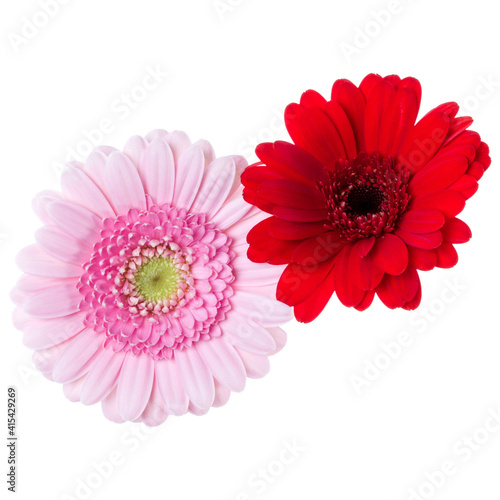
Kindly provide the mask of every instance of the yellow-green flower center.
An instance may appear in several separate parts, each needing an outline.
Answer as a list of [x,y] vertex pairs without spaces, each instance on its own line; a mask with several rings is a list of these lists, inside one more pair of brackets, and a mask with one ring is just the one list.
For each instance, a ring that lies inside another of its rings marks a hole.
[[179,287],[180,279],[180,275],[173,262],[172,259],[160,257],[151,259],[140,266],[135,275],[135,283],[138,294],[144,299],[148,301],[155,302],[161,301],[169,298],[176,293]]

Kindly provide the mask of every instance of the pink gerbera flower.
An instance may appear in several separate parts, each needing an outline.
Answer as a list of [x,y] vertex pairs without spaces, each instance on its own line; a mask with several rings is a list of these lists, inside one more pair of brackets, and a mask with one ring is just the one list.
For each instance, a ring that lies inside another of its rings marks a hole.
[[242,391],[247,377],[260,378],[269,370],[268,355],[278,352],[287,338],[278,326],[292,317],[289,307],[273,299],[281,269],[247,260],[246,233],[263,218],[262,213],[242,200],[239,177],[246,164],[241,156],[229,156],[216,159],[210,143],[201,140],[192,145],[185,133],[157,130],[143,137],[132,137],[121,152],[109,147],[98,147],[83,164],[71,162],[62,173],[62,193],[44,191],[35,198],[34,209],[45,225],[36,234],[37,243],[20,252],[17,263],[24,273],[12,294],[17,306],[14,316],[16,326],[24,332],[23,342],[35,351],[34,362],[47,378],[63,384],[67,398],[90,405],[101,401],[104,415],[115,422],[140,421],[156,426],[170,415],[202,414],[227,402],[231,391]]

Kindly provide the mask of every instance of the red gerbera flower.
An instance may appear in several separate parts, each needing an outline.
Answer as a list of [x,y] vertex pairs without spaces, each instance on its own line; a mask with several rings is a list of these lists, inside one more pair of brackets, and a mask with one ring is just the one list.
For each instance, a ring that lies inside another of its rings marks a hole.
[[479,180],[490,164],[489,149],[476,132],[467,130],[473,120],[468,117],[456,117],[459,107],[453,102],[439,105],[415,124],[420,104],[421,86],[417,79],[370,74],[366,77],[358,88],[348,80],[338,80],[334,83],[330,102],[312,89],[304,93],[299,104],[290,104],[285,110],[285,123],[294,144],[280,141],[260,144],[255,151],[261,162],[247,168],[242,177],[245,200],[273,215],[255,226],[248,235],[249,248],[248,255],[251,260],[279,265],[288,264],[278,284],[277,298],[295,308],[295,316],[299,321],[310,322],[319,315],[334,292],[345,306],[363,310],[370,306],[376,293],[388,308],[415,309],[421,301],[421,287],[417,270],[452,267],[459,261],[454,244],[467,242],[471,236],[470,228],[456,216],[463,210],[466,200],[476,192]]

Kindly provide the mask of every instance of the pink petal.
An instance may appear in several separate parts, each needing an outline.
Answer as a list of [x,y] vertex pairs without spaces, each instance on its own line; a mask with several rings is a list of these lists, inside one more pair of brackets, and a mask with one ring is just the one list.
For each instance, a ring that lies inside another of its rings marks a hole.
[[237,198],[222,206],[220,209],[212,219],[212,221],[219,230],[225,230],[242,219],[250,210],[253,207],[242,199],[244,198]]
[[61,184],[63,196],[66,200],[80,205],[89,209],[101,218],[114,217],[115,214],[107,199],[96,185],[81,169],[71,166],[66,166],[61,175]]
[[[249,232],[254,226],[266,218],[267,218],[267,214],[264,213],[259,210],[257,214],[247,218],[246,216],[241,220],[237,222],[227,229],[225,231],[226,234],[231,237],[233,243],[232,247],[248,243],[246,240]],[[253,212],[251,210],[249,213]]]
[[230,299],[234,309],[247,318],[255,321],[264,327],[271,326],[277,326],[290,321],[293,317],[293,313],[291,308],[282,302],[260,295],[237,290]]
[[19,279],[15,287],[21,290],[21,291],[26,292],[30,295],[34,292],[37,292],[49,287],[57,285],[68,284],[75,284],[75,278],[52,278],[43,276],[39,276],[30,274],[23,274]]
[[229,157],[233,160],[235,167],[235,174],[233,184],[230,190],[228,195],[228,199],[234,195],[236,195],[236,191],[241,188],[241,175],[244,170],[248,167],[248,162],[243,156],[239,155],[230,155]]
[[85,162],[83,169],[84,171],[89,177],[99,188],[109,202],[109,198],[108,194],[106,190],[106,186],[104,177],[105,167],[108,155],[99,150],[95,149],[88,157]]
[[130,159],[124,154],[117,152],[113,152],[107,159],[105,171],[105,179],[107,190],[116,213],[124,215],[128,213],[129,209],[134,208],[142,210],[146,208],[146,200],[143,186],[138,171]]
[[118,409],[117,394],[117,388],[115,387],[111,393],[104,399],[102,401],[102,410],[105,417],[111,421],[118,423],[122,423],[126,421],[121,417]]
[[179,208],[190,208],[196,196],[203,177],[204,165],[204,157],[202,149],[198,146],[193,145],[183,152],[176,164],[176,172],[173,205]]
[[13,303],[17,306],[23,306],[26,300],[29,298],[30,294],[27,293],[23,291],[18,287],[16,287],[10,291],[9,296],[9,297]]
[[205,161],[205,167],[209,165],[212,161],[214,161],[216,157],[215,152],[211,144],[207,141],[203,139],[201,139],[197,141],[192,144],[198,146],[202,149],[204,155]]
[[87,375],[85,383],[82,389],[81,400],[82,404],[90,405],[102,400],[107,397],[116,385],[121,368],[126,355],[123,351],[114,352],[111,348],[102,348],[95,359]]
[[219,324],[224,334],[223,338],[236,347],[258,354],[268,354],[276,349],[276,344],[273,338],[267,330],[263,327],[254,322],[249,320],[234,310],[231,310],[227,315],[224,321]]
[[117,392],[117,402],[120,415],[126,420],[132,421],[138,418],[145,408],[151,394],[154,376],[154,363],[151,357],[147,354],[135,355],[128,353],[122,366],[118,381]]
[[202,410],[208,409],[212,405],[214,398],[214,383],[212,375],[195,349],[191,348],[175,351],[175,361],[180,380],[189,398],[194,405]]
[[69,235],[91,246],[99,239],[99,235],[102,225],[102,219],[87,209],[69,202],[55,201],[47,205],[47,211],[50,217],[57,226]]
[[270,368],[270,362],[268,356],[256,354],[249,352],[236,348],[237,351],[244,365],[247,377],[255,379],[261,378],[269,372]]
[[39,245],[30,245],[19,252],[16,258],[16,262],[18,266],[23,272],[40,276],[55,278],[77,278],[83,273],[83,269],[79,266],[62,261],[48,254],[41,249]]
[[44,226],[36,231],[35,236],[37,242],[43,250],[57,259],[78,266],[82,265],[89,260],[92,253],[92,248],[84,243],[70,236],[55,226]]
[[148,145],[148,141],[146,141],[142,136],[136,135],[128,139],[123,149],[123,153],[129,157],[136,167],[140,171],[141,164],[143,155]]
[[181,415],[187,412],[189,400],[179,379],[174,360],[160,360],[155,363],[155,378],[163,401],[168,412],[173,415]]
[[158,204],[171,203],[173,198],[175,178],[175,169],[174,158],[171,150],[167,143],[163,140],[155,139],[148,145],[143,157],[141,164],[140,172],[143,180],[146,193],[152,196],[153,200]]
[[270,354],[273,355],[277,353],[283,349],[286,344],[287,340],[287,334],[282,328],[278,327],[268,327],[267,330],[273,338],[276,345],[276,349]]
[[13,312],[12,318],[14,327],[17,329],[22,331],[26,329],[34,320],[32,316],[27,314],[23,311],[21,307],[16,307]]
[[278,280],[284,268],[283,266],[273,266],[269,264],[252,263],[246,256],[238,256],[233,260],[232,265],[236,279],[235,284],[236,288],[258,286],[271,284],[275,284]]
[[169,132],[163,129],[155,129],[146,134],[145,138],[147,142],[151,142],[155,139],[165,139],[169,134]]
[[57,382],[70,382],[75,380],[87,372],[92,364],[95,357],[102,347],[103,339],[103,335],[97,333],[87,328],[71,340],[68,346],[62,353],[57,360],[54,366],[53,373],[53,379]]
[[73,285],[58,285],[38,292],[27,300],[24,305],[24,311],[29,314],[38,318],[44,319],[57,318],[70,315],[79,311],[79,305],[82,298],[76,287],[76,283]]
[[168,413],[165,407],[160,394],[156,380],[153,382],[153,386],[150,398],[143,413],[141,414],[140,419],[145,425],[152,427],[159,425],[165,421],[168,417]]
[[208,413],[208,412],[210,408],[200,408],[195,405],[191,402],[190,403],[188,407],[188,411],[192,414],[198,416],[202,416]]
[[33,209],[36,214],[39,218],[44,224],[49,225],[53,223],[47,212],[47,206],[50,202],[61,200],[60,194],[54,191],[47,190],[39,193],[34,197],[32,204]]
[[172,132],[165,135],[163,139],[167,142],[171,149],[176,163],[178,162],[182,154],[191,146],[191,142],[188,136],[185,132],[175,130],[177,131]]
[[79,312],[71,315],[53,319],[33,319],[30,324],[25,327],[23,334],[23,343],[28,347],[36,350],[48,348],[61,343],[79,333],[85,328],[83,321],[85,317],[85,312]]
[[82,388],[85,381],[86,375],[85,375],[76,380],[72,382],[66,383],[63,386],[63,392],[66,397],[72,402],[76,402],[80,401],[80,397]]
[[206,170],[196,198],[192,206],[193,211],[207,214],[209,218],[215,215],[226,200],[235,178],[235,165],[233,160],[229,157],[216,159],[208,166]]
[[37,351],[34,352],[32,358],[33,364],[37,369],[41,371],[44,376],[50,380],[52,380],[52,373],[54,365],[58,358],[65,349],[70,345],[71,339],[50,348]]
[[215,396],[214,398],[213,407],[220,407],[226,404],[230,397],[231,392],[228,388],[221,384],[216,380],[214,379]]
[[245,369],[240,357],[232,346],[220,338],[215,338],[210,340],[198,342],[196,348],[201,357],[215,378],[222,384],[232,391],[240,392],[244,389],[246,378]]

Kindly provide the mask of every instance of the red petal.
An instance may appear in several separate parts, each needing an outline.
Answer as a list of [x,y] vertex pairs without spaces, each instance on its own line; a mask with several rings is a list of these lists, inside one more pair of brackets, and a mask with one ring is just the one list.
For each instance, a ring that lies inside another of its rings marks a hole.
[[370,291],[366,291],[364,297],[360,303],[356,306],[355,305],[355,309],[359,311],[363,311],[367,309],[372,303],[375,295],[375,291],[373,290],[368,290]]
[[483,164],[483,165],[486,171],[491,164],[491,159],[489,153],[489,148],[487,144],[483,142],[481,142],[477,150],[475,160],[478,161]]
[[462,211],[465,206],[465,197],[457,191],[449,189],[436,191],[412,198],[410,205],[412,210],[418,210],[435,209],[440,211],[446,218],[453,217]]
[[360,240],[356,243],[356,250],[359,256],[362,258],[369,254],[375,243],[376,239],[374,236],[368,238]]
[[408,310],[413,310],[417,308],[420,304],[422,295],[421,284],[419,279],[418,282],[418,287],[417,291],[412,299],[403,306],[403,309]]
[[269,225],[268,230],[270,235],[275,238],[285,240],[296,240],[309,238],[323,233],[327,230],[323,221],[306,223],[287,221],[273,217]]
[[443,113],[445,114],[449,117],[450,121],[455,117],[459,110],[459,105],[455,102],[448,102],[440,105],[435,108],[429,112],[424,116],[425,119],[425,117],[434,113]]
[[350,264],[350,268],[352,276],[351,279],[354,281],[355,285],[365,291],[368,290],[374,290],[379,284],[384,276],[384,271],[376,265],[373,252],[362,259],[355,250],[351,253]]
[[388,109],[390,102],[395,98],[395,90],[393,85],[385,81],[380,81],[374,88],[367,99],[365,114],[365,133],[366,149],[369,154],[379,150],[379,140],[383,124],[382,119],[384,115],[384,111]]
[[480,162],[474,161],[469,166],[466,172],[467,174],[472,176],[473,177],[477,180],[481,179],[483,175],[485,170],[483,165]]
[[394,233],[398,236],[408,245],[423,249],[432,249],[436,248],[441,244],[443,240],[443,236],[440,230],[429,233],[423,234],[417,234],[408,232],[401,229],[397,229]]
[[396,88],[399,83],[401,82],[401,78],[397,75],[393,74],[394,75],[389,75],[385,77],[384,76],[384,80],[390,83]]
[[467,170],[468,164],[466,157],[459,155],[438,154],[424,167],[417,172],[409,182],[409,193],[414,196],[424,194],[430,192],[447,188],[459,179]]
[[313,210],[278,206],[276,206],[273,211],[273,215],[281,219],[286,220],[300,222],[327,221],[328,213],[327,209],[311,209]]
[[256,153],[260,160],[267,165],[270,171],[274,172],[274,178],[282,178],[308,185],[314,187],[317,181],[322,181],[326,180],[326,173],[322,165],[312,156],[300,148],[292,144],[282,141],[278,141],[274,143],[262,143],[257,146]]
[[471,162],[475,159],[477,150],[481,142],[480,137],[476,132],[470,131],[465,131],[442,148],[442,151],[447,153],[450,152],[462,154],[467,157],[469,162]]
[[255,246],[258,248],[263,248],[265,245],[269,236],[269,227],[273,218],[274,217],[268,217],[258,223],[251,229],[247,235],[247,242],[251,245]]
[[450,122],[450,127],[444,145],[446,145],[463,132],[473,123],[473,119],[470,117],[461,117],[455,118]]
[[478,184],[476,179],[469,175],[464,175],[458,179],[455,183],[451,185],[449,189],[456,191],[460,193],[467,199],[468,199],[474,195],[478,189]]
[[452,219],[448,220],[442,230],[444,241],[457,244],[462,243],[469,241],[472,236],[471,230],[466,223],[461,220],[457,218]]
[[276,239],[270,236],[269,231],[272,221],[275,217],[271,217],[260,222],[250,230],[247,236],[247,240],[250,245],[248,252],[248,258],[254,262],[268,262],[275,265],[288,264],[291,260],[292,255],[296,247],[301,242],[293,242]]
[[[305,150],[293,144],[283,141],[276,141],[274,144],[274,151],[277,157],[286,167],[286,173],[288,178],[306,183],[308,182],[315,187],[317,182],[324,182],[328,180],[327,172],[319,161]],[[289,175],[290,169],[297,175],[293,177]]]
[[408,262],[408,252],[406,246],[400,238],[393,234],[386,234],[378,238],[371,253],[377,266],[387,273],[394,275],[400,274],[407,268]]
[[386,275],[377,289],[376,292],[379,297],[386,306],[392,309],[404,306],[413,299],[418,292],[420,280],[417,272],[415,268],[410,266],[405,271],[405,272],[397,276]]
[[330,299],[335,289],[334,286],[334,273],[332,269],[325,279],[311,295],[308,299],[295,306],[294,311],[295,316],[298,321],[305,323],[313,321],[323,310]]
[[356,141],[357,151],[365,151],[364,128],[364,123],[365,99],[361,91],[351,81],[344,79],[336,81],[332,88],[331,98],[341,106],[350,121]]
[[325,209],[325,198],[319,190],[298,182],[287,180],[269,180],[261,183],[256,193],[266,200],[277,205],[294,208],[317,209]]
[[433,269],[437,264],[437,259],[436,250],[427,250],[408,246],[409,257],[409,261],[410,265],[420,270],[424,271],[428,271]]
[[299,117],[304,143],[298,145],[307,151],[320,161],[326,169],[332,169],[337,159],[346,159],[346,152],[339,134],[335,127],[323,111],[318,108],[305,108]]
[[277,299],[291,306],[294,306],[306,300],[318,287],[323,281],[330,271],[335,263],[335,259],[331,259],[317,265],[311,266],[302,266],[293,262],[287,266],[282,274],[277,287]]
[[397,90],[401,89],[406,88],[410,89],[414,94],[417,104],[417,108],[420,108],[421,97],[422,91],[420,83],[418,80],[412,77],[406,77],[399,82],[396,86]]
[[342,249],[345,244],[340,238],[338,233],[332,231],[328,231],[320,235],[307,239],[298,245],[292,258],[292,261],[302,265],[313,265],[311,264],[322,262],[333,257]]
[[271,180],[286,179],[282,175],[278,173],[274,170],[266,166],[258,165],[251,165],[242,172],[241,177],[242,184],[246,187],[256,191],[261,183],[265,181]]
[[268,263],[274,265],[281,265],[290,263],[293,254],[298,243],[299,242],[293,242],[275,239],[268,236],[267,241],[267,245],[263,248],[258,248],[254,246],[249,246],[247,253],[248,258],[253,262],[260,263]]
[[304,107],[297,103],[293,103],[288,105],[285,109],[284,115],[285,121],[285,125],[290,136],[292,140],[295,144],[303,144],[304,140],[301,128],[300,126],[299,117],[302,112]]
[[373,90],[383,79],[380,75],[376,74],[368,74],[362,81],[359,86],[359,88],[363,94],[366,101],[370,95]]
[[391,100],[387,109],[383,111],[381,124],[381,128],[379,142],[379,152],[384,156],[392,155],[396,156],[399,152],[409,131],[413,128],[418,112],[418,104],[414,92],[409,89],[404,88],[397,91],[393,99]]
[[353,160],[357,155],[356,141],[352,126],[346,114],[340,105],[334,101],[329,101],[325,107],[324,110],[334,125],[340,136],[342,141],[348,158]]
[[320,94],[316,91],[312,90],[308,90],[302,94],[300,101],[300,105],[307,107],[316,106],[322,108],[327,103],[326,99]]
[[243,197],[246,202],[257,207],[263,211],[272,214],[275,206],[271,203],[257,195],[258,194],[250,189],[246,188],[243,191]]
[[440,229],[445,224],[445,216],[438,210],[429,209],[427,210],[411,210],[404,213],[401,217],[397,224],[398,227],[408,232],[421,234],[424,233],[428,233]]
[[447,115],[442,112],[437,110],[433,110],[421,119],[408,134],[400,151],[398,158],[401,163],[411,169],[414,174],[419,171],[434,155],[441,145],[445,138],[449,128],[449,119]]
[[456,250],[451,243],[444,242],[442,245],[435,250],[437,257],[437,267],[444,268],[451,268],[455,266],[458,262],[458,255]]
[[358,305],[364,297],[364,291],[355,284],[353,279],[352,279],[353,267],[351,263],[351,256],[359,258],[356,253],[353,245],[348,245],[340,252],[335,261],[335,269],[334,267],[336,292],[339,299],[346,307],[354,307]]

